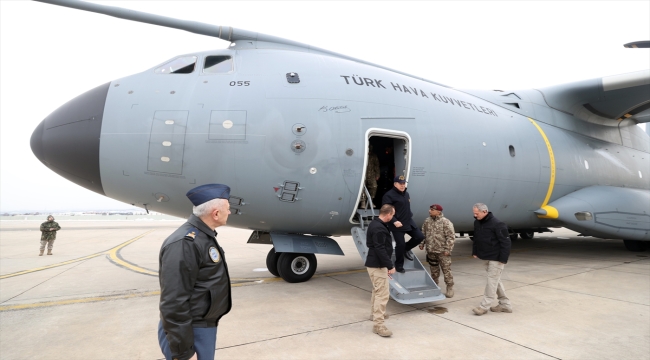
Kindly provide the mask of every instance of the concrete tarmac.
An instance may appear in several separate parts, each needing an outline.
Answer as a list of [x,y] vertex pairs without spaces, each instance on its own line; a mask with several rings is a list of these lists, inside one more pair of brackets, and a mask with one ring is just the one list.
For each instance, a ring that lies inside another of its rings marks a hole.
[[[233,310],[220,321],[215,358],[224,359],[640,359],[650,359],[650,252],[629,253],[620,241],[578,237],[576,233],[561,228],[550,234],[537,234],[533,240],[516,240],[502,279],[513,306],[513,314],[489,313],[479,317],[471,311],[481,300],[486,281],[483,261],[471,259],[471,240],[458,237],[452,257],[456,296],[442,301],[411,306],[389,301],[387,327],[395,333],[391,338],[382,338],[372,333],[372,323],[369,319],[370,281],[350,236],[335,238],[347,256],[319,255],[317,275],[306,283],[290,284],[272,276],[265,268],[265,257],[271,246],[246,244],[250,231],[220,227],[218,239],[224,249],[233,282]],[[0,358],[8,359],[163,359],[157,341],[159,286],[157,275],[158,252],[162,242],[182,221],[62,221],[52,256],[38,256],[40,234],[37,221],[1,221],[0,226]],[[424,252],[416,249],[416,255],[424,261]]]

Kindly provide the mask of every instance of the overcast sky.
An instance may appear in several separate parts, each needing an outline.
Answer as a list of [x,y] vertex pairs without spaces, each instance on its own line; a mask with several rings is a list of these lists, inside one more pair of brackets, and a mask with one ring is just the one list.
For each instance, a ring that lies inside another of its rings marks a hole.
[[[650,1],[587,1],[423,2],[310,2],[110,1],[101,3],[190,20],[251,30],[294,40],[366,60],[458,88],[495,89],[515,89],[532,88],[636,71],[650,68],[650,51],[646,49],[625,49],[622,45],[627,42],[650,39]],[[209,37],[36,2],[1,0],[0,5],[1,86],[0,115],[0,212],[28,210],[39,211],[130,208],[130,206],[86,190],[53,173],[35,158],[29,146],[32,131],[47,115],[72,98],[103,83],[145,70],[179,54],[227,47],[227,42]]]

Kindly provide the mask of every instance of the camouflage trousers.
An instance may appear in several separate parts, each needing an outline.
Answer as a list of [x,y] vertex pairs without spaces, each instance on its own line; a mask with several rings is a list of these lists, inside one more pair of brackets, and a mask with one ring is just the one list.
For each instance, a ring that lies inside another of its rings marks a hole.
[[454,286],[452,271],[451,270],[451,256],[446,256],[440,253],[427,253],[427,261],[431,268],[431,276],[436,283],[439,284],[440,270],[442,269],[444,280],[447,286]]
[[44,251],[46,244],[48,250],[52,250],[55,239],[51,239],[49,240],[41,240],[40,243],[40,251]]
[[[372,200],[373,198],[373,201],[376,194],[378,188],[377,181],[373,179],[368,179],[364,182],[370,194]],[[365,207],[367,199],[367,197],[365,191],[362,192],[361,201],[361,207]]]

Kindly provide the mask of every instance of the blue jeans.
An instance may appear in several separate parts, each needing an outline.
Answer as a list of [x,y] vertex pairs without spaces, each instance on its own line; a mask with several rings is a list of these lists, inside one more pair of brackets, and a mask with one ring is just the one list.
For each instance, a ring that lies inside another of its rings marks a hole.
[[[217,327],[211,327],[205,328],[193,327],[194,337],[194,346],[198,360],[214,360],[216,345]],[[169,344],[160,320],[158,327],[158,337],[161,350],[167,360],[172,360],[172,356]]]

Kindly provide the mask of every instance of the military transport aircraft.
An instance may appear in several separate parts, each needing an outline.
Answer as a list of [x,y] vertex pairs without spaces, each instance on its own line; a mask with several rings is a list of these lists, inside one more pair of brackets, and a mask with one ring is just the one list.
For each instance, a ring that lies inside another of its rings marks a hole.
[[[650,122],[650,70],[605,77],[538,89],[481,91],[457,89],[365,61],[282,38],[239,29],[177,19],[114,7],[69,0],[38,0],[44,2],[219,38],[231,42],[227,48],[178,55],[139,73],[97,86],[53,111],[34,131],[30,144],[36,157],[54,172],[79,185],[119,201],[184,218],[192,206],[183,194],[200,183],[230,184],[232,212],[228,225],[253,231],[248,242],[273,244],[266,261],[270,272],[290,282],[306,281],[316,272],[316,254],[343,254],[333,236],[352,234],[361,256],[365,257],[364,227],[380,205],[381,187],[390,188],[394,175],[405,175],[417,215],[422,219],[432,198],[445,205],[445,214],[460,232],[471,233],[473,224],[467,210],[478,201],[484,202],[510,227],[513,237],[527,238],[561,225],[587,236],[622,239],[629,250],[642,251],[650,237],[650,139],[636,124]],[[418,275],[397,276],[390,295],[400,302],[419,302],[441,296],[417,259],[405,265]],[[370,146],[379,157],[381,168],[380,190],[375,202],[359,210]],[[628,46],[645,47],[643,41]]]

